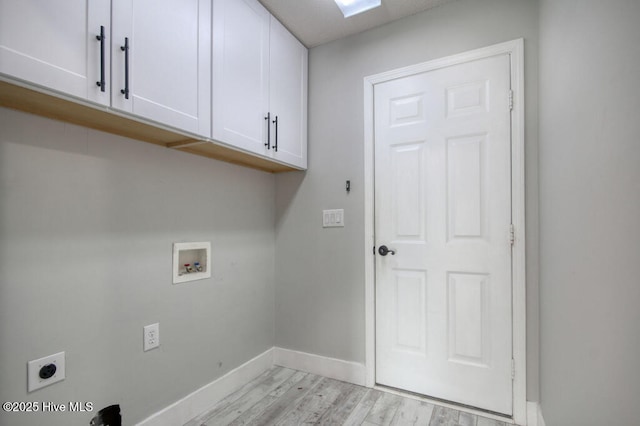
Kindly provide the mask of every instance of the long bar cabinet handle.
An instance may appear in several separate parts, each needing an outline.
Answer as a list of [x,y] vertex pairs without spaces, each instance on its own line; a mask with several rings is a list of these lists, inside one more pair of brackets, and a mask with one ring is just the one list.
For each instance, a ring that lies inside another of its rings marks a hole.
[[100,43],[100,81],[95,82],[100,88],[101,92],[105,92],[106,83],[105,80],[105,38],[106,40],[105,31],[105,27],[101,25],[100,30],[100,35],[97,35],[96,38]]
[[270,130],[271,122],[270,118],[271,116],[269,111],[264,119],[266,120],[267,124],[267,142],[263,145],[267,146],[267,149],[271,149]]
[[278,152],[278,117],[276,114],[275,119],[273,122],[275,125],[275,138],[274,151]]
[[129,99],[129,41],[128,37],[125,37],[125,42],[124,46],[121,46],[121,50],[125,53],[125,85],[124,89],[121,89],[121,93],[124,94],[125,99]]

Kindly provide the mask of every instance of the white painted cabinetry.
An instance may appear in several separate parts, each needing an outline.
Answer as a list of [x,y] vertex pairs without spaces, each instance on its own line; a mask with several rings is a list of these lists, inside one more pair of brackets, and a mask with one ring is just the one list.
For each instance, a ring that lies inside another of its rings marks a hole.
[[282,171],[307,168],[307,49],[293,36],[256,0],[0,0],[0,100],[0,105],[24,110],[194,153],[266,170]]
[[210,138],[210,110],[211,0],[19,0],[0,0],[0,72],[4,74],[30,83],[117,109],[169,126]]
[[308,50],[278,21],[272,15],[270,30],[270,109],[272,117],[272,122],[277,119],[277,126],[271,131],[277,131],[277,135],[272,135],[274,145],[273,158],[283,162],[305,168],[307,164],[307,76]]
[[111,47],[112,63],[112,107],[167,125],[208,137],[210,136],[211,104],[210,96],[211,32],[211,0],[113,0],[113,34]]
[[212,138],[250,152],[301,168],[306,168],[307,49],[294,37],[262,6],[256,0],[214,0],[213,19]]
[[267,155],[266,138],[268,123],[265,119],[269,110],[269,39],[270,13],[255,0],[213,0],[213,20],[212,133],[212,138],[260,155]]
[[[0,73],[33,84],[104,105],[110,105],[109,68],[109,45],[111,22],[111,0],[0,0]],[[101,48],[105,49],[101,61]],[[100,40],[101,28],[104,39]]]

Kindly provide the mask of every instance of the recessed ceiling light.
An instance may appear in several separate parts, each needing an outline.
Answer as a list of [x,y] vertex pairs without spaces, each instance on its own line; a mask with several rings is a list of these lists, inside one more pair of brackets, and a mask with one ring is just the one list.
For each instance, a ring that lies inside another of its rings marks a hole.
[[381,0],[335,0],[336,3],[341,10],[345,18],[351,17],[352,16],[369,10],[381,6]]

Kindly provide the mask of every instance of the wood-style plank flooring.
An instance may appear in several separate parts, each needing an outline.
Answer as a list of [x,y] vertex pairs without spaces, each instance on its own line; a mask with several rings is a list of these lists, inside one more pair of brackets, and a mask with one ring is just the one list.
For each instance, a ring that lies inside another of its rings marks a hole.
[[274,367],[222,400],[211,409],[188,422],[185,426],[266,425],[297,425],[308,424],[331,425],[380,425],[469,426],[507,426],[506,423],[435,405],[422,401],[351,384],[311,374],[280,367]]

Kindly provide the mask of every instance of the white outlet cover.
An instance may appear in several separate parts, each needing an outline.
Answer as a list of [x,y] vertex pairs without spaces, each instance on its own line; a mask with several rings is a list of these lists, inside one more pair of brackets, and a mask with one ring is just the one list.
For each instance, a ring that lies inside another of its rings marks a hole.
[[[28,362],[28,392],[31,392],[41,388],[63,380],[65,379],[65,352],[61,352]],[[56,367],[56,371],[54,375],[47,379],[40,378],[39,373],[40,369],[48,364],[54,364]]]
[[159,323],[149,325],[145,326],[143,330],[144,331],[143,336],[143,349],[145,352],[155,348],[159,347],[160,343]]

